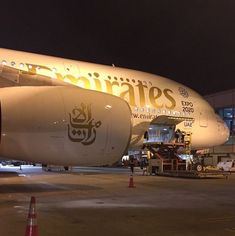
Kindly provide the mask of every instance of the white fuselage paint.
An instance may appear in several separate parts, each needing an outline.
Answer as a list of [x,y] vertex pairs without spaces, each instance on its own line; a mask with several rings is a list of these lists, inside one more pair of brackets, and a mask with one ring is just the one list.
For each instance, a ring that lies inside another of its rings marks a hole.
[[[181,84],[166,78],[143,72],[127,69],[95,64],[84,62],[48,56],[5,49],[0,49],[0,61],[1,65],[0,69],[1,77],[12,83],[12,86],[38,85],[72,85],[87,89],[115,95],[125,100],[130,106],[132,118],[132,134],[129,148],[139,148],[143,142],[143,134],[158,116],[166,116],[183,120],[176,125],[180,130],[191,133],[192,149],[197,149],[206,148],[222,144],[227,140],[229,134],[227,126],[224,123],[215,113],[209,104],[197,93],[191,89]],[[121,110],[119,115],[119,124],[115,124],[121,127],[123,120],[123,114]]]

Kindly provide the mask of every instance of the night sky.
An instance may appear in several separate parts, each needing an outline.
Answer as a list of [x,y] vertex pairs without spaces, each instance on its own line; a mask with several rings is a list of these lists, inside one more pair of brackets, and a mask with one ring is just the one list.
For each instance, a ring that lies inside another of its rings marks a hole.
[[67,1],[63,2],[55,1],[48,2],[36,1],[1,1],[0,16],[0,47],[15,49],[51,55],[109,65],[113,64],[117,66],[140,70],[164,76],[184,84],[194,89],[203,95],[228,89],[235,88],[235,0],[121,0]]

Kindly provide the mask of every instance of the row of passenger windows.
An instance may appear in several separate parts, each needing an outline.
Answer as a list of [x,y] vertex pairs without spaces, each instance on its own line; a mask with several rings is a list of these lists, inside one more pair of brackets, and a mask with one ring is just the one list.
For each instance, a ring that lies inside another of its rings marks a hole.
[[[25,63],[21,63],[17,64],[15,61],[12,61],[8,63],[6,60],[2,60],[1,63],[3,65],[11,65],[13,67],[17,67],[17,65],[19,65],[19,69],[20,68],[22,69],[26,67],[26,65]],[[57,72],[57,69],[54,67],[53,66],[52,70],[54,73]],[[32,69],[32,65],[27,65],[28,68],[31,69]],[[36,69],[40,70],[41,69],[39,65]]]
[[[9,63],[11,64],[10,65],[14,67],[17,66],[17,63],[13,61]],[[8,64],[6,60],[2,60],[1,64],[3,65],[7,65]],[[24,63],[19,63],[19,67],[22,68],[25,66]]]
[[[130,83],[128,82],[133,82],[133,83],[137,82],[142,83],[146,85],[149,84],[145,81],[141,81],[139,80],[137,81],[133,79],[132,80],[127,78],[125,79],[121,77],[119,78],[115,76],[114,77],[108,76],[108,79],[111,80],[116,80],[116,81],[120,80],[122,82],[126,81],[126,82]],[[15,61],[7,62],[6,60],[2,60],[1,63],[3,65],[11,65],[12,67],[16,67],[17,69],[17,65],[22,69],[26,67],[26,64],[25,63],[21,63],[17,64]],[[57,72],[57,68],[53,67],[52,70],[52,72],[56,73]],[[31,69],[32,69],[32,66],[31,65],[27,65],[28,68]],[[70,68],[67,67],[66,70],[69,71],[70,71]],[[38,65],[37,69],[39,70],[41,69]],[[89,76],[93,76],[90,74],[89,72]],[[151,86],[152,86],[151,82],[149,82]]]

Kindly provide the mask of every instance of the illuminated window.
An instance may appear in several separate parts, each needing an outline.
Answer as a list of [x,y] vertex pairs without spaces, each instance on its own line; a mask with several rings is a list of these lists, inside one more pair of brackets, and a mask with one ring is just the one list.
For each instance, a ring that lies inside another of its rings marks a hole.
[[2,65],[7,65],[7,63],[4,59],[2,62]]
[[20,68],[23,68],[24,67],[24,63],[20,63],[19,67],[20,65]]
[[230,108],[224,108],[223,111],[224,109],[223,116],[225,118],[230,118],[234,117],[234,112],[232,107]]
[[55,74],[57,71],[58,70],[54,67],[53,66],[52,70]]

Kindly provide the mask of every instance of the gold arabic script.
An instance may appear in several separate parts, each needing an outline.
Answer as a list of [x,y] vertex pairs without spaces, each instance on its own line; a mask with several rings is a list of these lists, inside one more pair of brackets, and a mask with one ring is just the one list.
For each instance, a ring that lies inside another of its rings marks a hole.
[[101,121],[94,122],[94,120],[92,117],[91,108],[91,104],[87,105],[81,103],[81,105],[79,108],[75,107],[69,115],[68,134],[69,139],[74,142],[80,142],[84,145],[90,145],[95,141],[96,137],[96,129],[100,127],[102,123],[101,122]]

